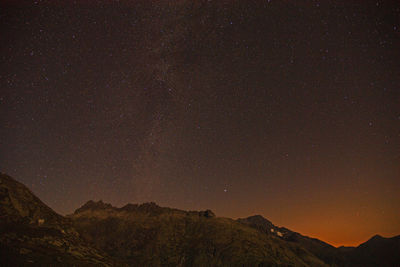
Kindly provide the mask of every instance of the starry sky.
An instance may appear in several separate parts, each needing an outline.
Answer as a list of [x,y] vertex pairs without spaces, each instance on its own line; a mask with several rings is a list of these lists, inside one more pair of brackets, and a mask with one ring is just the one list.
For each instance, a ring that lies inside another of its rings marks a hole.
[[0,169],[25,184],[48,205],[61,214],[71,213],[88,200],[102,200],[117,206],[153,201],[160,205],[190,210],[211,209],[218,215],[235,218],[261,214],[276,224],[337,245],[356,245],[376,234],[392,236],[400,233],[400,1],[286,1],[282,0],[248,1],[147,1],[94,1],[2,1],[0,11],[1,42],[0,47]]

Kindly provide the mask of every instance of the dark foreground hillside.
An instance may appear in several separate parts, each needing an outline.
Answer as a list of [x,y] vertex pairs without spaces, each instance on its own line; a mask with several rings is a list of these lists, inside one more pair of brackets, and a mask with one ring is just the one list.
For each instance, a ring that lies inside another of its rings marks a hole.
[[7,266],[110,266],[114,264],[112,260],[104,253],[92,247],[80,238],[78,233],[72,226],[69,220],[56,213],[46,205],[39,199],[26,187],[12,178],[4,174],[0,174],[0,266]]

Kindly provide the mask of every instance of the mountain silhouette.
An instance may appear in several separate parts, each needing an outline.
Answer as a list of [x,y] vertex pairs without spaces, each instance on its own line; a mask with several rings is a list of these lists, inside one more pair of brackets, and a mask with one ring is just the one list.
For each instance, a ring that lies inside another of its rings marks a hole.
[[396,236],[391,238],[386,238],[379,235],[376,235],[364,243],[355,248],[345,248],[341,247],[340,250],[344,251],[345,259],[343,266],[399,266],[400,262],[400,236]]
[[128,204],[120,208],[101,201],[89,201],[72,214],[65,217],[58,214],[48,207],[25,186],[4,173],[0,175],[0,266],[189,266],[397,266],[400,261],[400,235],[389,239],[376,235],[366,242],[357,247],[344,247],[336,248],[320,240],[302,235],[283,227],[279,227],[260,215],[235,220],[216,216],[211,210],[199,211],[187,211],[159,206],[153,202],[140,204]]

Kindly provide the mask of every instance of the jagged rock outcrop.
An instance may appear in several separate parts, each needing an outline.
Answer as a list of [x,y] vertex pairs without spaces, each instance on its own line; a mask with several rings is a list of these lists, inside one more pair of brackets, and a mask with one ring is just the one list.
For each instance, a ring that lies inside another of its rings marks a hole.
[[111,209],[113,208],[111,204],[106,204],[101,200],[96,202],[92,200],[90,200],[81,207],[74,212],[77,213],[87,210],[92,210],[92,211],[96,210],[100,210]]

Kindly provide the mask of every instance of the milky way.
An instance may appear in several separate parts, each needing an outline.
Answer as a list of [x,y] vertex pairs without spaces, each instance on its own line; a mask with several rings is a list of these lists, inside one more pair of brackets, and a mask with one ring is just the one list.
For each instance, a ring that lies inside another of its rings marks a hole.
[[400,4],[395,1],[351,1],[297,1],[293,3],[277,1],[152,1],[90,1],[84,4],[49,1],[2,3],[0,14],[1,36],[1,102],[0,155],[1,170],[21,181],[58,213],[70,213],[89,199],[101,200],[120,206],[129,203],[155,201],[160,205],[188,209],[212,209],[219,216],[239,217],[260,214],[275,223],[334,244],[356,244],[377,233],[388,235],[399,234],[400,146],[400,41]]

